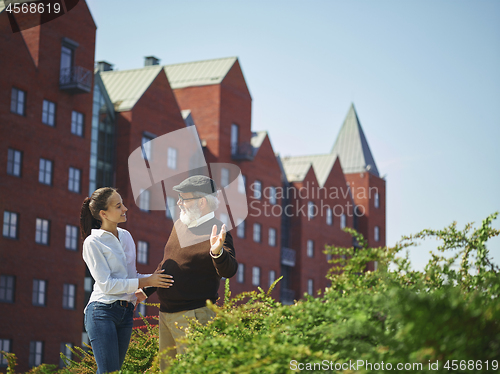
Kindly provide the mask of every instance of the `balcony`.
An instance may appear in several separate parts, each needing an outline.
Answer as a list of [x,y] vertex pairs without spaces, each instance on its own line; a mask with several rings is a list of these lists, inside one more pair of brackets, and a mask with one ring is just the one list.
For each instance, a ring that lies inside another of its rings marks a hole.
[[284,247],[282,247],[281,250],[281,264],[284,265],[293,267],[295,266],[296,258],[296,252],[295,250]]
[[236,144],[232,145],[231,154],[231,156],[233,160],[242,161],[249,161],[253,160],[253,148],[251,144],[243,142],[243,143]]
[[74,66],[69,68],[61,69],[59,85],[60,89],[66,91],[71,94],[90,93],[92,86],[92,71],[79,66]]
[[294,304],[295,291],[293,290],[282,288],[281,291],[280,300],[282,304],[286,305],[290,305]]

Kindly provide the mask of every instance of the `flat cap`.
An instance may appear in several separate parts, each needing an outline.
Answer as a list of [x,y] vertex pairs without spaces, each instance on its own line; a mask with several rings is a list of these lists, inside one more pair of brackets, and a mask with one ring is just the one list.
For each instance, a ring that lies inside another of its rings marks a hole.
[[200,192],[206,194],[214,194],[217,190],[215,182],[210,178],[206,176],[200,175],[196,175],[188,178],[181,182],[180,184],[173,187],[174,191],[186,193],[189,192]]

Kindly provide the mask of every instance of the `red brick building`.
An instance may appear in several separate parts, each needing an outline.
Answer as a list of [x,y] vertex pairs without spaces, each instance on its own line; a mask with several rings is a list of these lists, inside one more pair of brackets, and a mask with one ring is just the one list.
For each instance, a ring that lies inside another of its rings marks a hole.
[[[96,26],[85,2],[81,1],[65,15],[45,24],[13,33],[10,25],[21,26],[40,17],[34,14],[11,16],[5,11],[0,13],[0,72],[0,210],[2,218],[2,234],[0,238],[0,349],[15,352],[18,358],[18,371],[24,371],[43,362],[58,364],[60,350],[66,351],[65,344],[81,345],[85,265],[82,261],[78,228],[81,203],[88,192],[90,143],[92,111],[92,91]],[[5,364],[3,357],[0,363]]]
[[[101,186],[112,185],[118,188],[129,210],[129,221],[123,226],[132,232],[137,245],[137,268],[142,273],[152,272],[162,257],[164,245],[178,213],[175,193],[157,196],[153,190],[134,196],[128,163],[129,156],[141,147],[144,155],[154,151],[154,139],[194,125],[200,137],[203,155],[211,174],[220,188],[238,180],[238,190],[247,195],[248,217],[229,216],[223,206],[216,213],[218,218],[237,225],[232,231],[239,267],[237,275],[230,280],[232,294],[268,287],[278,277],[283,276],[272,296],[288,304],[308,293],[313,294],[327,286],[328,257],[323,253],[324,245],[352,246],[352,238],[341,229],[352,226],[362,232],[372,246],[385,246],[385,181],[379,174],[354,108],[350,109],[331,152],[326,154],[279,158],[266,131],[252,132],[252,99],[238,59],[233,57],[163,66],[152,56],[146,58],[144,68],[115,72],[109,63],[100,61],[93,76],[96,27],[84,0],[68,14],[48,23],[14,34],[6,12],[0,13],[0,47],[10,58],[0,60],[0,201],[2,232],[0,240],[0,348],[17,354],[20,372],[43,362],[57,364],[65,344],[80,345],[85,338],[82,312],[92,288],[92,280],[81,257],[81,243],[78,232],[79,211],[83,198]],[[142,306],[138,310],[147,315],[158,314],[156,309]]]

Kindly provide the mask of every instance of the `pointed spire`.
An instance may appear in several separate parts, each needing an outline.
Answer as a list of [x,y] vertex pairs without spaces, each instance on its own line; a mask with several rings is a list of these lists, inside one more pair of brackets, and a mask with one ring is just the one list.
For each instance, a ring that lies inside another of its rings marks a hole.
[[368,172],[376,176],[380,176],[360,123],[353,103],[352,103],[341,129],[340,130],[335,143],[332,149],[331,154],[339,157],[344,173],[349,174],[349,173]]

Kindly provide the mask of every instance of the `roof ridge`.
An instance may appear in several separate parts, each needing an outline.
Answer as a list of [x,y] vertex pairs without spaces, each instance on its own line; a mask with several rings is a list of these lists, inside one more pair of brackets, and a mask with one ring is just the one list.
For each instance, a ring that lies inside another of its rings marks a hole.
[[204,62],[214,61],[223,60],[238,59],[238,57],[236,56],[230,56],[232,57],[228,57],[209,59],[202,60],[183,62],[171,64],[170,64],[161,65],[165,67],[170,66],[182,65],[199,63]]

